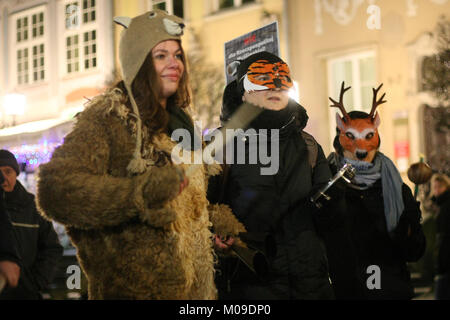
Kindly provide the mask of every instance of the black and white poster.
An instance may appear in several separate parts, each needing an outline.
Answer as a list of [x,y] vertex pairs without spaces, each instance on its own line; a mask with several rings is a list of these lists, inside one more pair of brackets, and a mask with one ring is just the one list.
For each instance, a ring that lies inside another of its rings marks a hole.
[[236,61],[242,60],[255,53],[263,51],[267,51],[279,56],[279,46],[278,25],[276,21],[272,23],[234,39],[225,43],[225,66],[226,84],[234,80],[234,72],[236,69]]

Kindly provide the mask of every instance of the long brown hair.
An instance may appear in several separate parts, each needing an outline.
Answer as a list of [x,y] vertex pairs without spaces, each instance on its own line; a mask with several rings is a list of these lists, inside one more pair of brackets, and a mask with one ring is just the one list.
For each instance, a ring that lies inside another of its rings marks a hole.
[[[144,125],[149,129],[150,136],[163,132],[166,130],[169,119],[169,115],[165,108],[162,107],[159,101],[160,84],[158,75],[155,69],[151,51],[150,51],[139,71],[132,83],[131,89],[132,89],[134,98],[139,109],[140,116]],[[167,99],[167,104],[174,104],[181,108],[185,108],[189,106],[191,101],[190,95],[188,74],[187,70],[186,57],[183,49],[179,43],[182,54],[182,61],[184,65],[184,71],[180,79],[177,91]],[[125,93],[127,92],[123,81],[119,81],[114,87],[118,88]],[[128,97],[126,104],[131,110],[131,104]]]

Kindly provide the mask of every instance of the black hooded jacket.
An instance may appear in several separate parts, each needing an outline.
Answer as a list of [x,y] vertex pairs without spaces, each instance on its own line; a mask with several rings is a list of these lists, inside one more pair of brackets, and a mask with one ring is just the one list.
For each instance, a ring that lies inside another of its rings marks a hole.
[[41,217],[37,211],[34,199],[34,195],[26,191],[18,180],[12,193],[2,192],[4,205],[13,227],[13,235],[21,262],[21,272],[18,286],[15,288],[7,288],[0,295],[0,300],[25,299],[40,299],[39,291],[46,289],[53,277],[59,260],[62,256],[63,249],[59,242],[57,235],[51,223]]
[[[220,259],[217,283],[219,290],[219,298],[226,299],[331,299],[333,295],[329,280],[326,253],[318,233],[318,228],[323,227],[333,229],[333,225],[339,220],[324,213],[317,212],[308,200],[312,194],[327,183],[331,176],[327,161],[320,146],[311,136],[302,134],[303,129],[307,122],[306,110],[292,100],[281,116],[280,112],[266,110],[251,123],[250,128],[276,127],[279,121],[279,167],[276,175],[261,175],[261,168],[266,166],[259,164],[230,164],[227,183],[220,186],[220,179],[210,181],[208,195],[210,202],[222,202],[229,205],[238,219],[244,224],[248,232],[271,234],[276,239],[277,254],[270,262],[271,271],[267,279],[260,279],[235,258],[226,258]],[[257,140],[246,134],[238,139],[245,139],[247,159],[257,143],[271,136],[258,134]],[[221,118],[225,122],[232,114],[229,109],[236,109],[235,104],[227,105],[227,101],[234,100],[224,97],[224,107]],[[314,169],[311,165],[309,155],[311,149],[306,145],[312,141],[316,144],[317,154],[315,158]],[[224,188],[224,195],[222,199],[216,198],[221,192]]]

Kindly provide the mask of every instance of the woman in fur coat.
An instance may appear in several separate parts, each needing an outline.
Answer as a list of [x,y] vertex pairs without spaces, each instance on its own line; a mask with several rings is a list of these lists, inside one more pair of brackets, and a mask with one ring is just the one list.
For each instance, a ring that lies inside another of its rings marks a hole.
[[119,17],[114,20],[124,27],[119,51],[123,80],[114,88],[91,100],[79,117],[74,129],[65,139],[64,144],[55,151],[51,161],[40,168],[37,201],[43,215],[65,225],[68,233],[77,249],[78,259],[88,279],[89,299],[215,299],[217,294],[214,282],[214,256],[211,226],[219,234],[236,234],[245,230],[227,207],[209,205],[206,194],[208,176],[220,173],[220,168],[198,164],[174,164],[171,158],[172,149],[177,145],[170,137],[172,131],[182,128],[195,135],[192,118],[186,110],[190,102],[184,52],[180,41],[183,25],[181,19],[158,9],[134,18]]

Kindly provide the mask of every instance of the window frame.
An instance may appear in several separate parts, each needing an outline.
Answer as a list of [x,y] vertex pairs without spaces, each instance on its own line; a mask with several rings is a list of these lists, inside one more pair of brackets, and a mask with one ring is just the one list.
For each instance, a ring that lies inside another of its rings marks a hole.
[[[10,70],[10,78],[16,87],[24,87],[43,84],[47,82],[49,78],[50,69],[49,56],[49,18],[48,6],[46,4],[12,13],[9,18],[9,24],[10,44],[9,55],[11,58],[13,67]],[[21,35],[27,34],[27,38],[23,40],[23,36],[18,42],[18,21],[27,19],[27,25],[25,30],[21,24]],[[26,49],[28,54],[25,60],[23,54]],[[19,59],[22,59],[21,64],[21,70],[19,70]],[[33,19],[36,15],[36,24],[33,24]],[[26,64],[27,66],[26,72],[23,71]],[[36,35],[32,35],[34,30],[36,30]],[[19,76],[25,77],[19,81]],[[41,47],[43,47],[43,53],[40,52]],[[21,58],[19,58],[19,50],[21,53]],[[38,18],[42,15],[42,21]],[[39,65],[42,59],[43,65]],[[34,55],[34,48],[37,48]],[[36,59],[36,66],[34,63]]]
[[[223,10],[225,10],[242,7],[244,5],[246,5],[250,3],[243,3],[243,0],[233,0],[233,6],[221,8],[220,5],[220,0],[213,0],[212,3],[212,12],[219,12]],[[255,0],[251,2],[254,3],[258,3],[258,0]]]
[[[174,10],[174,5],[173,0],[147,0],[147,4],[148,8],[149,11],[153,10],[153,6],[158,4],[161,3],[165,3],[166,5],[166,11],[171,15],[175,15]],[[186,13],[185,0],[182,0],[183,12],[183,16],[179,17],[185,19],[186,15]]]
[[160,4],[161,3],[165,3],[166,5],[166,10],[169,14],[173,15],[173,1],[171,0],[148,0],[148,9],[149,11],[153,10],[154,5]]
[[[99,0],[95,0],[95,7],[87,6],[87,13],[83,7],[84,1],[88,1],[90,5],[92,0],[64,0],[60,8],[63,21],[63,37],[60,45],[62,61],[64,61],[61,73],[63,77],[69,77],[81,75],[86,73],[99,71],[99,31],[100,27],[99,22],[99,8],[100,10]],[[72,13],[74,21],[76,21],[75,25],[71,27],[67,24],[69,18],[68,6],[77,4],[79,9]],[[89,15],[88,22],[84,22],[84,16],[86,13]],[[94,31],[96,36],[92,42],[91,35]],[[72,43],[75,37],[78,37],[78,41],[76,44]],[[90,20],[92,13],[94,11],[95,20]],[[88,44],[86,44],[85,37],[88,33]],[[89,61],[89,67],[86,69],[86,61]],[[70,45],[68,43],[68,38],[72,39]],[[95,66],[91,65],[95,59]],[[86,53],[86,48],[89,48],[88,53]],[[92,52],[95,47],[95,53]],[[78,52],[77,56],[74,55]]]
[[[369,86],[375,87],[378,79],[377,67],[378,63],[377,58],[377,51],[374,49],[369,49],[341,54],[330,57],[326,60],[327,88],[327,95],[337,101],[339,100],[339,94],[342,82],[342,81],[334,83],[333,70],[333,64],[338,63],[342,63],[347,61],[351,61],[352,65],[351,69],[352,73],[352,83],[345,83],[345,87],[351,86],[351,90],[353,94],[353,101],[348,105],[344,104],[347,112],[355,110],[367,112],[370,112],[371,106],[364,106],[362,103],[362,87],[370,85]],[[373,58],[374,68],[374,75],[372,82],[368,81],[362,84],[361,78],[360,65],[359,61],[365,58]],[[338,108],[331,108],[330,106],[331,102],[327,99],[328,103],[327,105],[329,116],[329,123],[331,142],[331,147],[336,134],[336,113],[338,113],[342,116]]]

